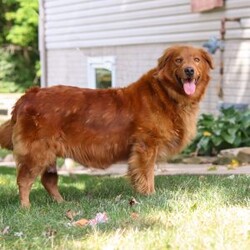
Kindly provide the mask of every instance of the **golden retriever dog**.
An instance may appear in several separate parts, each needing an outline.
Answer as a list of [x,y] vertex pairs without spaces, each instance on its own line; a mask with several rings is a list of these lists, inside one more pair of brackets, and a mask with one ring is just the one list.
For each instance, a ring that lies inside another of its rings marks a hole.
[[189,46],[174,46],[167,49],[163,55],[159,58],[157,66],[146,73],[137,81],[123,88],[107,89],[90,89],[66,86],[57,86],[46,88],[31,88],[18,100],[13,109],[12,118],[0,127],[0,143],[1,147],[13,150],[17,167],[17,177],[21,206],[26,207],[30,206],[29,196],[32,184],[38,175],[41,175],[41,182],[52,198],[59,202],[63,201],[57,186],[58,177],[55,163],[57,157],[67,157],[71,158],[87,167],[100,168],[104,169],[116,162],[126,160],[128,161],[128,175],[135,190],[143,194],[150,194],[154,192],[154,170],[155,162],[163,156],[168,157],[178,153],[194,138],[196,131],[196,124],[199,107],[199,103],[204,95],[210,79],[209,72],[213,65],[210,55],[202,49]]

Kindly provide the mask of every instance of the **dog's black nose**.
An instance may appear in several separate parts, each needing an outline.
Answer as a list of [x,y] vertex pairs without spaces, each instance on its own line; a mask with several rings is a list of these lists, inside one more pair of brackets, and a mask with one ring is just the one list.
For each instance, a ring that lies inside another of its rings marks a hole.
[[184,70],[185,74],[189,77],[193,76],[194,74],[194,69],[191,67],[186,67]]

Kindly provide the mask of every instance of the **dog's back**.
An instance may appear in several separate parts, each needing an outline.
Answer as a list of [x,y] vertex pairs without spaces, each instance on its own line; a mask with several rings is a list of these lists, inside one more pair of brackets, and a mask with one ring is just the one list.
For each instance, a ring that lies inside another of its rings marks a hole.
[[36,155],[41,153],[41,147],[47,152],[41,160],[40,164],[36,160],[36,164],[43,165],[44,158],[48,155],[54,155],[54,157],[70,157],[84,165],[93,167],[104,168],[117,161],[127,159],[129,152],[129,146],[132,142],[130,136],[133,131],[133,113],[129,103],[129,96],[123,94],[123,89],[100,90],[82,89],[74,87],[57,86],[49,88],[43,89],[36,88],[29,91],[18,101],[14,108],[12,120],[14,124],[14,129],[13,138],[15,146],[15,154],[24,154],[25,149],[29,150],[29,154]]

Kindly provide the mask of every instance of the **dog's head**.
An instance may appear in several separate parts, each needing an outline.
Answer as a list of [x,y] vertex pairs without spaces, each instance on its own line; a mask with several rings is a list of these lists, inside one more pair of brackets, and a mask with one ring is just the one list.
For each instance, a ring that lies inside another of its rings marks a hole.
[[175,91],[179,94],[184,95],[191,98],[198,98],[202,96],[210,79],[209,74],[210,69],[213,69],[213,64],[211,56],[207,52],[202,49],[189,46],[174,46],[167,49],[162,57],[158,59],[157,76],[165,86],[166,88],[171,89]]

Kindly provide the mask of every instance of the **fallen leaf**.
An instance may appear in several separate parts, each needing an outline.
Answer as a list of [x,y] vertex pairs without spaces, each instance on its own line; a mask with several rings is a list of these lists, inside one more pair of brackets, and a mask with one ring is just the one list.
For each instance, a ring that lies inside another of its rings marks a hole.
[[14,232],[14,236],[19,237],[23,237],[24,236],[23,232]]
[[191,206],[190,210],[192,211],[195,211],[197,208],[197,203],[195,203]]
[[213,166],[209,166],[207,169],[207,171],[216,171],[217,170],[217,166],[211,165]]
[[1,232],[2,236],[3,235],[9,234],[10,227],[8,226],[6,226]]
[[95,218],[89,220],[84,218],[79,220],[72,223],[73,226],[78,226],[82,227],[88,225],[95,226],[96,224],[105,223],[108,221],[108,218],[106,213],[105,212],[103,213],[97,213],[95,217]]
[[72,223],[74,226],[78,226],[82,227],[87,225],[89,222],[89,220],[82,218],[84,219],[81,219]]
[[72,227],[74,225],[70,222],[63,224],[67,227]]
[[116,195],[115,202],[119,202],[121,200],[122,194],[121,194],[117,196]]
[[66,216],[66,217],[72,221],[73,221],[75,217],[80,213],[78,212],[76,212],[70,209],[68,211],[67,209]]
[[138,203],[134,197],[133,197],[129,200],[129,204],[131,207],[137,204],[139,204],[139,201]]
[[54,237],[57,233],[57,231],[55,229],[49,228],[44,232],[44,236],[48,238]]
[[87,198],[92,199],[94,195],[93,194],[92,192],[87,192],[86,197],[89,197]]
[[135,220],[139,218],[139,214],[134,212],[132,213],[131,214],[131,218]]
[[202,175],[200,177],[199,175],[199,180],[202,181],[206,178],[204,177],[206,176]]
[[239,167],[240,164],[238,160],[234,159],[233,158],[228,166],[227,165],[228,170],[233,170]]

